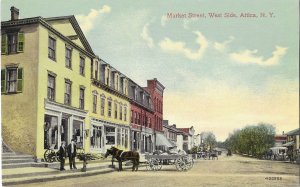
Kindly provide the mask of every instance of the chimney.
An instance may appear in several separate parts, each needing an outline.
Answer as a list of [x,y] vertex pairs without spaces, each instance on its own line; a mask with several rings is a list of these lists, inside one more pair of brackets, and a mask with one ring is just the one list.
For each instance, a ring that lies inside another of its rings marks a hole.
[[173,127],[176,128],[176,124],[173,124]]
[[18,9],[13,6],[12,6],[10,10],[11,10],[11,21],[18,20],[19,18],[19,9]]

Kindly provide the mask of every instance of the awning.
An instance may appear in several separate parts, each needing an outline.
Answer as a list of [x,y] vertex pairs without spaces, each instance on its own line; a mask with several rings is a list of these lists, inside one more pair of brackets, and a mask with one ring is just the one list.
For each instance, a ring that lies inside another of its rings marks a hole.
[[273,147],[269,149],[273,150],[286,150],[288,148],[284,147]]
[[286,146],[286,147],[294,145],[294,141],[293,141],[286,143],[281,146]]
[[156,145],[159,146],[174,147],[172,144],[171,146],[171,144],[167,138],[162,134],[157,133],[156,136]]

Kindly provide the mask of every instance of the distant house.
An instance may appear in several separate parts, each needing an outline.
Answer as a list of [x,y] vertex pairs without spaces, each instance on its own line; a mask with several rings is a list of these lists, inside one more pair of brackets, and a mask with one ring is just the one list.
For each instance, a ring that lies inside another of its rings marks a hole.
[[282,145],[291,149],[292,148],[295,152],[295,150],[299,150],[300,148],[300,137],[299,139],[300,132],[300,128],[293,130],[286,133],[287,137],[287,143],[286,143]]

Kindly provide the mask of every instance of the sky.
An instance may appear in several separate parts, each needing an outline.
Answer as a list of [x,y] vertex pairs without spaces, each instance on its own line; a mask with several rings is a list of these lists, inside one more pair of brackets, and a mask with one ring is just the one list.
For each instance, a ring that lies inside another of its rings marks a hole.
[[[42,1],[38,0],[1,0],[1,21],[10,20],[10,7],[14,6],[20,9],[20,17],[24,18],[37,16],[50,17],[74,15],[79,23],[94,52],[102,59],[142,86],[146,86],[148,79],[156,78],[165,86],[164,99],[164,118],[178,127],[187,127],[194,126],[197,134],[203,131],[211,131],[215,134],[218,141],[223,141],[228,137],[229,133],[246,126],[263,122],[274,125],[278,134],[299,128],[299,55],[298,0],[268,0],[262,1],[254,0],[250,1],[240,0],[238,4],[233,0],[195,0],[185,1],[175,0],[165,1],[111,0],[107,1],[89,0]],[[220,15],[220,17],[210,17],[214,15]],[[254,14],[258,17],[249,17]]]

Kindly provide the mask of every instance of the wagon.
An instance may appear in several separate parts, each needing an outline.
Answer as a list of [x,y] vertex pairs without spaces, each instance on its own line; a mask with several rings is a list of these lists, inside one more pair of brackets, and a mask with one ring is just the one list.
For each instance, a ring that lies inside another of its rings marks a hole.
[[190,170],[193,166],[193,159],[188,155],[183,155],[176,154],[172,155],[145,155],[145,159],[147,160],[147,164],[146,166],[147,170],[157,171],[161,170],[163,164],[164,165],[166,163],[170,164],[174,164],[177,170],[180,171],[186,171]]

